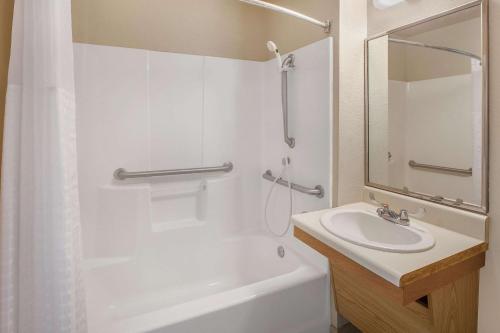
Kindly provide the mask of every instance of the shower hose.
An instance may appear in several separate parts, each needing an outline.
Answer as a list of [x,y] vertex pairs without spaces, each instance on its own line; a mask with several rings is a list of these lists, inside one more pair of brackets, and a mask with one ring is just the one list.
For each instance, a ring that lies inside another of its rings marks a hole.
[[[266,198],[264,210],[264,217],[265,223],[267,228],[270,233],[277,237],[281,237],[285,236],[290,228],[291,224],[291,217],[293,208],[292,195],[292,190],[291,185],[292,181],[291,176],[291,172],[289,172],[289,159],[290,158],[286,157],[282,160],[284,161],[283,166],[279,174],[275,179],[272,184]],[[283,175],[287,175],[288,182],[289,198],[289,211],[286,228],[280,233],[274,231],[271,227],[269,221],[267,211],[268,213],[268,208],[271,196],[278,181]]]

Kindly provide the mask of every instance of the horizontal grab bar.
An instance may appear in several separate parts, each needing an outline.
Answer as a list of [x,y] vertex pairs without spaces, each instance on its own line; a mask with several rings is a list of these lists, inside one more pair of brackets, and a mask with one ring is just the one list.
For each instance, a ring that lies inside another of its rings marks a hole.
[[409,166],[413,168],[417,168],[429,170],[435,170],[445,172],[452,173],[460,175],[471,176],[472,174],[472,168],[467,169],[463,169],[447,167],[424,164],[418,163],[413,160],[410,160],[408,164],[409,164]]
[[[314,188],[310,188],[302,186],[297,184],[291,183],[291,188],[299,192],[311,195],[313,195],[319,198],[323,198],[324,196],[324,190],[322,186],[320,185],[315,186]],[[271,170],[268,170],[263,174],[263,178],[272,182],[273,182],[277,179],[273,175]],[[287,187],[289,186],[288,182],[281,178],[279,178],[276,182],[276,183],[281,185]]]
[[233,165],[231,162],[227,162],[222,165],[223,166],[209,167],[194,168],[178,169],[149,171],[129,172],[122,168],[116,169],[113,175],[115,179],[120,180],[124,180],[130,178],[144,178],[148,177],[171,176],[175,175],[198,174],[204,173],[227,172],[231,172],[233,169]]

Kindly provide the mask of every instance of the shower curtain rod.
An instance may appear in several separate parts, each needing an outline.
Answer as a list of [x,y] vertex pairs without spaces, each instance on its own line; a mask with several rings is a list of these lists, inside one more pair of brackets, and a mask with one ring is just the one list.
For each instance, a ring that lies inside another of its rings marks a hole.
[[404,44],[413,46],[429,48],[443,51],[450,52],[466,56],[473,58],[477,60],[482,61],[481,57],[469,52],[457,49],[446,47],[431,45],[419,42],[410,41],[404,40],[399,39],[389,38],[389,42]]
[[295,17],[309,22],[323,28],[325,33],[329,33],[331,28],[331,22],[328,20],[324,21],[320,21],[295,11],[273,4],[264,1],[256,0],[238,0],[248,4],[257,6],[272,10],[277,12]]

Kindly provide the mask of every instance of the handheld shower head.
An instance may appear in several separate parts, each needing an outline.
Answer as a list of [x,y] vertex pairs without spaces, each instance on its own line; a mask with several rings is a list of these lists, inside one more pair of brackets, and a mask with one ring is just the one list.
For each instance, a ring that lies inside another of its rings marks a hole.
[[278,67],[281,72],[282,66],[282,61],[281,56],[276,45],[273,41],[268,41],[266,45],[267,45],[268,50],[273,53],[274,53],[278,63]]
[[278,50],[276,44],[272,41],[268,41],[266,45],[270,52],[278,52]]

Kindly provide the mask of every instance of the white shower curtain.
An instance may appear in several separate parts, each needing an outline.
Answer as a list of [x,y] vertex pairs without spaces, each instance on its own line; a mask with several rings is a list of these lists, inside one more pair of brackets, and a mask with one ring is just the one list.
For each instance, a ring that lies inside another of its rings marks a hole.
[[86,332],[84,293],[80,263],[81,249],[76,161],[75,114],[71,15],[71,0],[15,0],[13,36],[6,109],[1,186],[0,260],[0,333],[39,333]]

